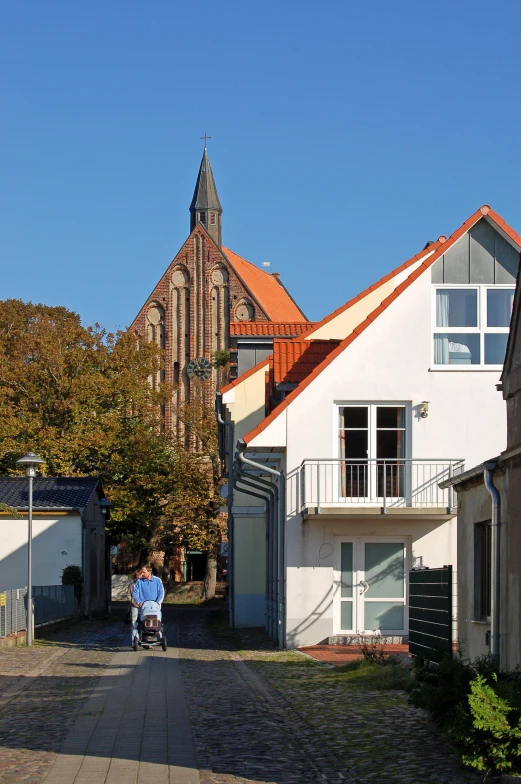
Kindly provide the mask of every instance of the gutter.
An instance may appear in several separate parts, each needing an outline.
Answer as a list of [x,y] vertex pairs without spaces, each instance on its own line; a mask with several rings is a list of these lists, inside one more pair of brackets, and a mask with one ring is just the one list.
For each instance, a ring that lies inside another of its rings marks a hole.
[[[485,464],[481,464],[453,477],[451,477],[438,484],[441,489],[447,489],[452,487],[456,487],[466,481],[476,477],[482,477]],[[497,464],[500,461],[500,456],[493,458],[488,462]]]

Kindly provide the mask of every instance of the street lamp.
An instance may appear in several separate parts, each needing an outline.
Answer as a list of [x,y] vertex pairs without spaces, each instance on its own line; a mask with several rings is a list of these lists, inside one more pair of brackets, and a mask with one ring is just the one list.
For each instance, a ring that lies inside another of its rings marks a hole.
[[25,456],[16,461],[16,463],[26,468],[26,475],[29,480],[28,524],[28,573],[27,596],[27,631],[26,638],[28,647],[33,645],[33,616],[32,593],[32,534],[33,490],[33,479],[36,474],[37,466],[44,463],[44,460],[32,452],[28,452]]

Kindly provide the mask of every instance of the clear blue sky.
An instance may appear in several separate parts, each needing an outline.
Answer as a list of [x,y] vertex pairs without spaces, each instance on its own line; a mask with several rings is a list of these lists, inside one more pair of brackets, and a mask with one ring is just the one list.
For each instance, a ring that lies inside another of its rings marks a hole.
[[317,320],[422,248],[426,241],[453,232],[481,203],[488,203],[521,233],[520,2],[480,0],[401,0],[241,1],[111,0],[2,0],[0,14],[0,172],[0,296],[64,305],[80,313],[85,323],[99,322],[111,329],[128,325],[189,233],[189,205],[202,152],[201,134],[210,133],[209,152],[223,208],[223,243],[256,264],[268,259],[310,319]]

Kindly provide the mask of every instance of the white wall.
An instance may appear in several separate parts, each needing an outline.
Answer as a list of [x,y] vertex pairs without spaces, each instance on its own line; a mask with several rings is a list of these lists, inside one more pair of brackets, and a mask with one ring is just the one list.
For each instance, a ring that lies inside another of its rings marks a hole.
[[[406,290],[290,404],[283,414],[287,434],[287,471],[290,476],[306,458],[332,458],[338,456],[338,425],[336,404],[346,402],[408,402],[411,408],[410,435],[411,452],[407,457],[429,459],[464,459],[468,468],[500,453],[506,440],[506,417],[504,401],[494,386],[499,380],[500,372],[478,369],[434,369],[431,364],[432,342],[432,287],[429,269]],[[287,620],[288,644],[316,643],[333,633],[331,609],[327,597],[332,585],[332,563],[317,563],[317,553],[324,538],[334,532],[320,517],[303,523],[288,493],[288,529]],[[424,524],[393,518],[374,526],[365,522],[355,522],[346,515],[336,525],[338,533],[348,536],[358,526],[362,526],[365,536],[372,527],[376,535],[397,535],[408,531],[415,557],[423,557],[424,565],[437,566],[449,563],[456,567],[455,523],[436,523],[427,531]],[[249,447],[261,447],[280,441],[281,422],[276,421],[249,443]],[[429,415],[425,420],[419,416],[419,406],[423,400],[429,401]]]
[[[32,565],[33,585],[60,585],[62,569],[71,563],[82,567],[81,519],[79,513],[61,516],[33,516],[33,561]],[[27,519],[22,518],[14,520],[3,516],[0,519],[0,591],[27,587]]]

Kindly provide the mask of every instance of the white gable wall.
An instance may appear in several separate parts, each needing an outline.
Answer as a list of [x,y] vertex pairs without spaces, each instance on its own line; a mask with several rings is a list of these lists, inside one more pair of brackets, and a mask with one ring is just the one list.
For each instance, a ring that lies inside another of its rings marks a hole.
[[[295,481],[296,471],[304,459],[338,457],[338,428],[336,403],[395,402],[410,404],[411,415],[408,422],[410,451],[406,457],[429,459],[464,459],[468,468],[500,452],[506,438],[505,404],[495,387],[500,375],[498,371],[467,369],[433,370],[431,365],[432,337],[431,299],[433,290],[428,270],[407,289],[290,404],[284,413],[287,433],[288,514],[287,533],[287,642],[289,646],[318,643],[333,633],[333,565],[339,536],[402,536],[407,539],[410,562],[427,566],[456,565],[456,521],[438,522],[434,520],[418,522],[402,517],[381,516],[381,520],[367,522],[360,518],[316,518],[303,522],[296,507]],[[253,447],[272,445],[271,433],[276,430],[280,439],[281,424],[277,420],[249,444]],[[425,419],[419,417],[419,407],[423,400],[429,401],[429,416]]]

